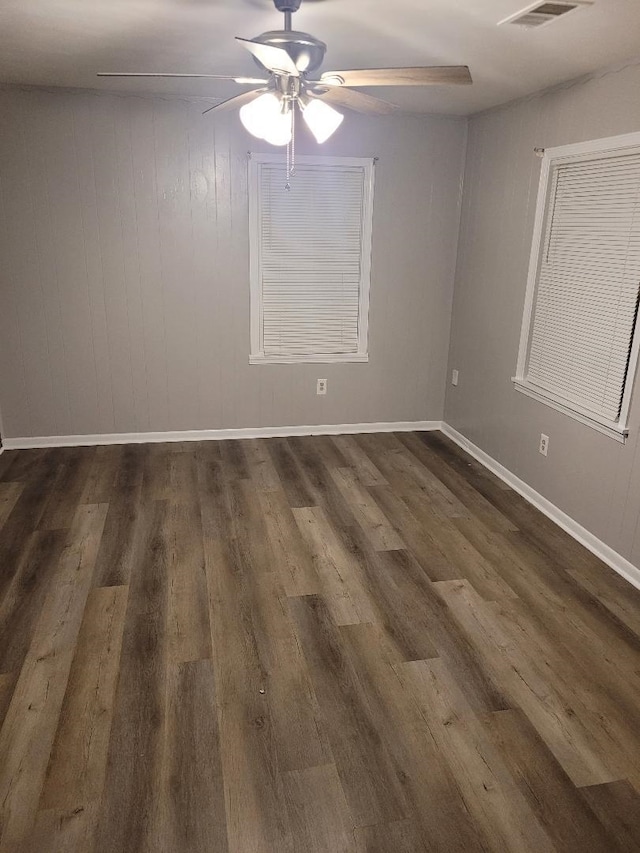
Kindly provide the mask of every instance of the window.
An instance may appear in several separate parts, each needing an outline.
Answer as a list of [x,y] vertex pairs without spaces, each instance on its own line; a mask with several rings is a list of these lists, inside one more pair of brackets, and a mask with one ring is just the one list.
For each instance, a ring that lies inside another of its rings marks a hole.
[[640,133],[547,150],[544,154],[515,387],[519,390],[623,442],[627,432],[627,418],[638,353],[637,319],[640,289]]
[[286,170],[283,155],[251,155],[249,171],[250,245],[251,263],[251,363],[368,361],[368,315],[374,168],[372,160],[324,157],[298,157],[289,190],[285,190]]

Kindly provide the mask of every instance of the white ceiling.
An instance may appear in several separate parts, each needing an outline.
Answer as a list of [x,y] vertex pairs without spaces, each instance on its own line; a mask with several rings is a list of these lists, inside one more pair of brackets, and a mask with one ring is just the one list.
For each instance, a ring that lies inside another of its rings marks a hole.
[[[640,0],[598,0],[543,27],[530,30],[496,23],[531,3],[526,0],[303,0],[302,10],[294,16],[294,28],[310,32],[329,44],[323,70],[404,65],[469,64],[474,78],[472,87],[450,87],[368,90],[415,111],[460,114],[472,113],[640,54]],[[97,71],[164,71],[230,74],[256,74],[254,62],[232,39],[236,35],[250,38],[264,31],[281,27],[282,18],[270,0],[0,0],[0,82],[203,96],[222,98],[239,90],[201,81],[124,81],[95,77]]]

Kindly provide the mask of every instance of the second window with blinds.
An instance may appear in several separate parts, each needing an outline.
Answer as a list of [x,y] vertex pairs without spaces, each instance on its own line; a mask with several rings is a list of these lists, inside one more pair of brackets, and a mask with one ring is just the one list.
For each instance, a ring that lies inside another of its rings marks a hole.
[[251,363],[354,362],[368,361],[368,317],[374,170],[372,159],[321,157],[299,157],[287,190],[286,167],[283,155],[254,155],[249,163],[250,258],[251,274]]
[[640,133],[546,150],[544,154],[517,372],[513,382],[519,390],[621,441],[625,440],[632,387],[638,359],[639,337],[637,328],[640,287]]

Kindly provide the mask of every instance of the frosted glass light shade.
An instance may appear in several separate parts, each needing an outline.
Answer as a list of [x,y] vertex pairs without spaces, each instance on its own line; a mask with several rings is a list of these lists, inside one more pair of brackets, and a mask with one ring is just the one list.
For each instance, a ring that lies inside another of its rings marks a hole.
[[271,93],[265,93],[241,108],[239,114],[243,125],[251,134],[268,142],[273,145],[281,146],[289,143],[292,137],[292,111],[282,112],[282,102],[277,96]]
[[277,146],[283,146],[288,144],[292,138],[292,130],[293,112],[289,110],[285,113],[281,112],[272,119],[270,119],[268,130],[264,133],[263,138],[272,145]]
[[307,125],[316,139],[317,143],[323,143],[335,132],[342,122],[344,118],[343,114],[334,109],[326,103],[318,99],[312,99],[305,107],[303,113],[303,117]]

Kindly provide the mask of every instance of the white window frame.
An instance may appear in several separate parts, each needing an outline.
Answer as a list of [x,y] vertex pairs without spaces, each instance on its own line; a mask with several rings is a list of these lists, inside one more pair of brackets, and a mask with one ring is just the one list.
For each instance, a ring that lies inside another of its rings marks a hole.
[[[260,225],[260,168],[263,163],[282,163],[283,154],[252,154],[249,158],[249,227],[250,249],[250,364],[368,362],[368,327],[373,211],[374,182],[375,170],[373,158],[297,155],[295,163],[322,166],[361,166],[364,171],[364,187],[361,256],[361,276],[359,290],[358,341],[357,351],[352,353],[328,353],[278,356],[264,353],[263,338],[263,309],[261,280]],[[290,180],[295,181],[295,173]]]
[[543,155],[525,300],[516,374],[512,379],[516,390],[577,420],[621,442],[625,441],[628,434],[628,419],[640,348],[640,317],[636,322],[619,418],[615,423],[598,417],[580,406],[530,382],[527,378],[528,357],[537,289],[538,277],[543,251],[544,230],[547,222],[550,182],[553,166],[592,154],[593,160],[626,149],[640,148],[640,132],[622,135],[546,149]]

